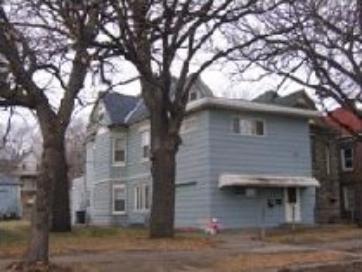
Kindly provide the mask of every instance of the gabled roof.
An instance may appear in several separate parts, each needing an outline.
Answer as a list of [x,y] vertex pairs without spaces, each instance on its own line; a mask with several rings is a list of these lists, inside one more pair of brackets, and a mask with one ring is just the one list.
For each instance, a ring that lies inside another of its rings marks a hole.
[[264,93],[253,100],[255,102],[271,104],[274,104],[282,106],[292,107],[305,109],[316,110],[315,104],[312,99],[308,96],[304,90],[300,90],[285,96],[280,96],[277,92],[273,91],[269,91]]
[[362,120],[350,111],[346,109],[342,108],[339,108],[329,113],[329,116],[326,116],[325,119],[326,122],[333,127],[339,130],[344,136],[348,136],[352,134],[351,131],[360,134],[362,133]]

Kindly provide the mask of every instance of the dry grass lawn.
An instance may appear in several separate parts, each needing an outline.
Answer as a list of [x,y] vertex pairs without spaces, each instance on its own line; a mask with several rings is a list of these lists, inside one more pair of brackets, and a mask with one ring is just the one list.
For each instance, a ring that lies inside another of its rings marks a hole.
[[339,253],[328,251],[316,252],[286,252],[255,254],[257,253],[249,254],[243,254],[239,256],[226,258],[219,262],[215,264],[215,271],[232,272],[255,271],[263,271],[264,269],[279,268],[283,268],[296,265],[317,263],[324,262],[329,262],[343,260],[347,258],[343,253]]
[[313,228],[301,228],[294,231],[288,230],[282,230],[274,231],[270,232],[267,236],[266,241],[273,242],[282,243],[305,244],[321,243],[328,242],[332,242],[344,240],[358,239],[362,239],[362,228],[359,228],[353,225],[328,225],[330,226],[325,226]]
[[[72,233],[63,233],[51,234],[50,243],[50,250],[52,255],[81,253],[88,252],[123,251],[141,250],[178,251],[182,250],[193,251],[208,248],[213,246],[213,242],[209,239],[201,234],[197,233],[179,233],[175,239],[169,239],[155,240],[147,238],[147,231],[140,229],[126,229],[111,227],[88,227],[74,229]],[[0,222],[0,258],[11,257],[18,257],[25,251],[29,235],[29,223],[18,221],[12,222]]]

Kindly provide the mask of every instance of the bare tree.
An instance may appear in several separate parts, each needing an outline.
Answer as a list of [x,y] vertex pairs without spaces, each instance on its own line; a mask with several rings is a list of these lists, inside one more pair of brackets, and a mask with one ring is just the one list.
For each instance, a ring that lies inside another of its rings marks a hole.
[[82,176],[84,173],[85,160],[85,156],[86,150],[85,151],[86,130],[86,126],[84,121],[80,118],[72,121],[70,124],[66,134],[66,141],[67,161],[69,168],[68,174],[70,182],[75,178]]
[[[97,35],[103,1],[24,0],[0,4],[0,51],[2,72],[0,79],[0,107],[24,107],[33,111],[39,125],[43,140],[41,166],[38,182],[35,208],[31,231],[31,239],[25,261],[32,263],[48,261],[48,240],[50,208],[53,204],[52,224],[54,229],[61,231],[70,231],[68,183],[67,173],[68,169],[65,157],[65,133],[70,120],[77,97],[83,86],[85,78],[92,61],[96,55],[97,51],[91,49],[90,44]],[[55,196],[52,200],[53,191]]]
[[[107,16],[110,23],[102,27],[103,40],[96,43],[98,47],[110,50],[114,56],[120,56],[134,64],[141,78],[142,96],[150,112],[151,130],[151,152],[153,188],[153,202],[151,210],[150,231],[150,237],[172,237],[174,233],[175,171],[175,157],[181,142],[179,131],[183,118],[190,88],[201,73],[212,64],[238,49],[245,48],[261,37],[253,37],[249,40],[241,39],[237,45],[228,45],[222,38],[218,40],[222,32],[229,31],[232,23],[257,13],[263,13],[271,10],[281,1],[267,1],[249,0],[241,1],[227,0],[223,1],[203,0],[194,1],[190,0],[155,1],[143,0],[136,1],[126,0],[110,0],[111,6],[107,11]],[[178,66],[177,81],[173,81],[171,70]],[[198,67],[191,73],[193,67]]]
[[[314,90],[323,103],[333,103],[344,107],[361,119],[362,113],[357,107],[362,101],[362,0],[356,0],[351,1],[345,0],[337,1],[331,0],[291,0],[275,9],[272,13],[255,15],[251,21],[240,21],[236,27],[238,31],[228,36],[230,42],[237,43],[240,36],[260,37],[265,36],[247,50],[240,50],[231,57],[233,61],[239,61],[239,71],[244,72],[245,67],[255,66],[262,69],[261,75],[275,74],[280,76],[282,84],[286,79],[290,79],[310,89]],[[339,119],[340,124],[348,127],[348,124],[343,124]]]

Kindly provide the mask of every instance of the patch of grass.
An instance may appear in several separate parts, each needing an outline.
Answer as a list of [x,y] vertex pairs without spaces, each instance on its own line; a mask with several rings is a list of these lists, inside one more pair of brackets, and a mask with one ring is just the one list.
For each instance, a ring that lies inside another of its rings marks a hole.
[[347,258],[344,254],[328,251],[315,252],[315,251],[308,252],[296,252],[260,253],[243,254],[235,257],[229,257],[224,259],[220,261],[215,264],[215,271],[233,272],[254,271],[263,271],[264,269],[279,268],[284,268],[296,265],[309,264],[314,263],[327,262],[338,261],[343,260]]
[[308,244],[330,242],[338,241],[343,240],[349,240],[357,238],[362,239],[362,228],[359,228],[353,225],[331,225],[329,226],[324,226],[313,228],[301,228],[294,231],[288,230],[280,230],[268,233],[266,240],[270,242],[284,243],[301,244]]
[[[52,255],[81,253],[83,252],[128,251],[132,250],[141,251],[155,250],[164,251],[199,250],[213,246],[214,243],[209,238],[197,233],[178,233],[174,239],[149,239],[147,231],[143,229],[108,227],[85,227],[83,228],[76,228],[70,233],[52,233],[50,237],[50,250]],[[15,257],[19,256],[25,251],[29,236],[29,223],[19,221],[15,222],[0,222],[0,257]]]

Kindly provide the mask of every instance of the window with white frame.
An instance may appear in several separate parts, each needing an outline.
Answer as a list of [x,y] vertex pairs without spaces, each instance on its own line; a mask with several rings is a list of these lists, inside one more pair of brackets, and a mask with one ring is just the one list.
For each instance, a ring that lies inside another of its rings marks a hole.
[[113,192],[113,214],[125,214],[126,212],[126,188],[124,184],[116,184],[115,186],[114,184],[112,188]]
[[134,187],[134,210],[137,211],[146,211],[150,209],[151,197],[150,186],[147,184],[139,184]]
[[342,170],[346,171],[350,171],[353,170],[353,149],[350,147],[346,148],[342,148],[341,151],[341,156]]
[[145,130],[141,132],[141,139],[142,155],[142,159],[147,160],[149,159],[150,155],[150,132],[149,130]]
[[234,117],[232,123],[232,131],[237,134],[255,136],[261,136],[265,135],[265,125],[263,120],[254,119],[250,119],[239,117]]
[[113,164],[116,165],[124,165],[126,161],[126,139],[122,137],[118,137],[118,138],[113,139]]

